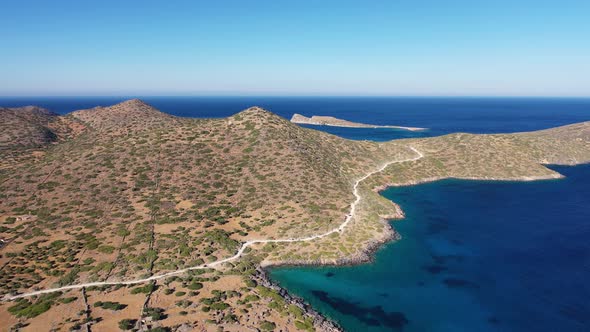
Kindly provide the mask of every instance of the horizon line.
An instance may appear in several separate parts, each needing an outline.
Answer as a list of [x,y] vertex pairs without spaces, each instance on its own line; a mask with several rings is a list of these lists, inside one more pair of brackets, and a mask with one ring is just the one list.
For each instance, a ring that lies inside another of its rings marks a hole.
[[205,98],[485,98],[492,99],[499,98],[507,99],[512,98],[516,99],[525,98],[550,99],[590,99],[590,95],[496,95],[372,95],[352,94],[348,95],[328,94],[324,95],[310,94],[277,95],[269,94],[180,94],[103,94],[59,95],[46,95],[41,94],[37,95],[0,95],[1,99],[16,98],[131,98],[170,98],[174,97],[181,98],[196,98],[200,97]]

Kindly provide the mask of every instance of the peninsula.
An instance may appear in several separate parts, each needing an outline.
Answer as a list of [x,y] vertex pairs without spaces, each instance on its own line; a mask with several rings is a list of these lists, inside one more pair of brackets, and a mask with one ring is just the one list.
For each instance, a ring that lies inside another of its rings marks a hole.
[[316,116],[308,117],[295,113],[290,120],[292,123],[313,125],[324,126],[345,127],[352,128],[380,128],[399,129],[413,131],[418,131],[425,130],[428,128],[410,127],[401,126],[385,125],[376,125],[353,122],[329,116]]
[[259,107],[252,107],[225,119],[182,118],[165,114],[136,98],[113,106],[82,110],[61,116],[36,107],[0,108],[0,271],[0,330],[26,330],[98,330],[216,331],[271,330],[334,331],[340,329],[308,306],[267,280],[263,267],[281,264],[347,264],[367,261],[375,247],[398,236],[386,220],[404,217],[400,207],[378,194],[384,187],[413,184],[447,178],[529,181],[562,177],[543,164],[576,164],[590,162],[590,122],[527,133],[484,135],[458,133],[438,137],[397,140],[383,143],[348,140],[316,130],[301,127]]

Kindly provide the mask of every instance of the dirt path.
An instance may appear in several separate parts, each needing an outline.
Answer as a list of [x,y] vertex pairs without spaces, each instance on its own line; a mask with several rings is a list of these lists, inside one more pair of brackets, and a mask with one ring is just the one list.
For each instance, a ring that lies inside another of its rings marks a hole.
[[391,164],[420,160],[425,155],[410,145],[409,149],[416,153],[415,157],[406,159],[387,162],[378,169],[367,174],[356,181],[353,187],[353,193],[356,198],[350,205],[350,211],[347,215],[344,222],[340,226],[325,233],[308,237],[300,238],[256,240],[251,240],[243,243],[237,253],[230,257],[210,263],[152,276],[147,278],[125,281],[110,281],[94,282],[70,285],[62,287],[42,290],[11,296],[5,296],[3,300],[5,301],[37,295],[80,288],[97,286],[118,285],[130,285],[143,283],[157,280],[184,273],[193,270],[214,268],[224,263],[238,259],[248,247],[257,244],[273,243],[302,242],[310,241],[323,238],[337,232],[342,232],[352,219],[356,211],[357,205],[362,198],[358,191],[358,188],[361,182],[373,175],[381,172]]

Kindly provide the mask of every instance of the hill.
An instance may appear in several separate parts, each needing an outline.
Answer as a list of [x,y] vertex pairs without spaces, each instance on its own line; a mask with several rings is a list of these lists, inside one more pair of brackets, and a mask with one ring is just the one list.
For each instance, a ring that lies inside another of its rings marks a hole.
[[[530,133],[503,135],[479,135],[457,134],[425,139],[398,140],[384,143],[353,141],[298,126],[257,106],[223,119],[194,119],[169,116],[136,99],[111,106],[78,111],[66,116],[49,115],[45,128],[52,128],[54,122],[83,125],[85,131],[37,145],[43,155],[16,161],[0,171],[0,254],[0,294],[6,298],[23,293],[25,297],[0,304],[0,319],[8,326],[28,323],[27,329],[43,329],[50,324],[57,329],[79,329],[89,324],[96,330],[116,330],[118,325],[136,321],[140,328],[157,327],[216,330],[220,326],[227,330],[277,328],[325,330],[335,328],[309,309],[266,282],[260,266],[289,263],[341,263],[367,260],[370,249],[396,235],[384,218],[402,218],[401,210],[374,190],[386,184],[400,185],[448,177],[522,179],[552,178],[560,176],[542,165],[546,162],[572,164],[590,161],[589,123]],[[18,150],[14,142],[31,137],[17,130],[6,140]],[[36,291],[65,287],[61,292],[29,296]],[[13,123],[18,128],[32,125],[22,121]]]
[[70,137],[74,136],[82,130],[83,126],[67,118],[58,116],[58,115],[40,107],[32,106],[27,106],[16,108],[0,108],[0,145],[0,151],[3,157],[0,163],[0,167],[4,167],[22,158],[29,157],[36,151],[38,152],[45,147],[50,144],[65,140]]
[[92,109],[82,110],[72,112],[70,116],[77,119],[86,124],[103,133],[116,134],[126,133],[130,131],[135,131],[156,128],[174,119],[175,118],[158,110],[138,99],[132,99],[112,106],[106,107],[99,106]]

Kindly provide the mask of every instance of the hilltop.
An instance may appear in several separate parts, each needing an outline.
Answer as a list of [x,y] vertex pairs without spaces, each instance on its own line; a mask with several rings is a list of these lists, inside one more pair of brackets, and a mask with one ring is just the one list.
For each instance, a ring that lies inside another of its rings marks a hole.
[[148,129],[153,129],[168,121],[171,121],[174,117],[158,110],[138,99],[132,99],[112,106],[106,107],[99,106],[91,109],[75,111],[70,114],[71,117],[79,120],[84,123],[101,132],[107,132],[111,134],[119,134],[134,131]]
[[[61,116],[38,110],[32,113],[48,114],[25,121],[11,114],[13,129],[2,141],[23,156],[0,170],[0,239],[5,240],[0,251],[0,296],[93,282],[148,281],[130,285],[91,286],[1,303],[0,318],[7,325],[28,324],[25,330],[44,329],[50,324],[57,329],[80,329],[89,323],[96,330],[114,330],[119,325],[147,319],[137,327],[164,327],[185,329],[226,330],[261,329],[322,330],[334,327],[313,312],[268,283],[259,267],[284,263],[335,264],[366,261],[372,248],[397,235],[383,218],[402,218],[403,211],[377,193],[385,185],[403,185],[448,177],[527,180],[560,177],[542,164],[573,164],[590,161],[590,123],[585,123],[530,133],[491,135],[453,134],[434,138],[398,140],[384,143],[352,141],[315,130],[303,128],[259,107],[252,107],[225,119],[195,119],[170,116],[137,99],[115,105],[84,110]],[[255,240],[299,239],[329,233],[308,241],[243,244]],[[197,266],[204,267],[164,278],[148,278]],[[214,263],[235,255],[241,247],[244,254],[222,265]],[[59,131],[57,124],[67,124],[79,131]],[[41,153],[36,157],[27,157],[32,148]],[[43,136],[43,127],[56,135]]]

